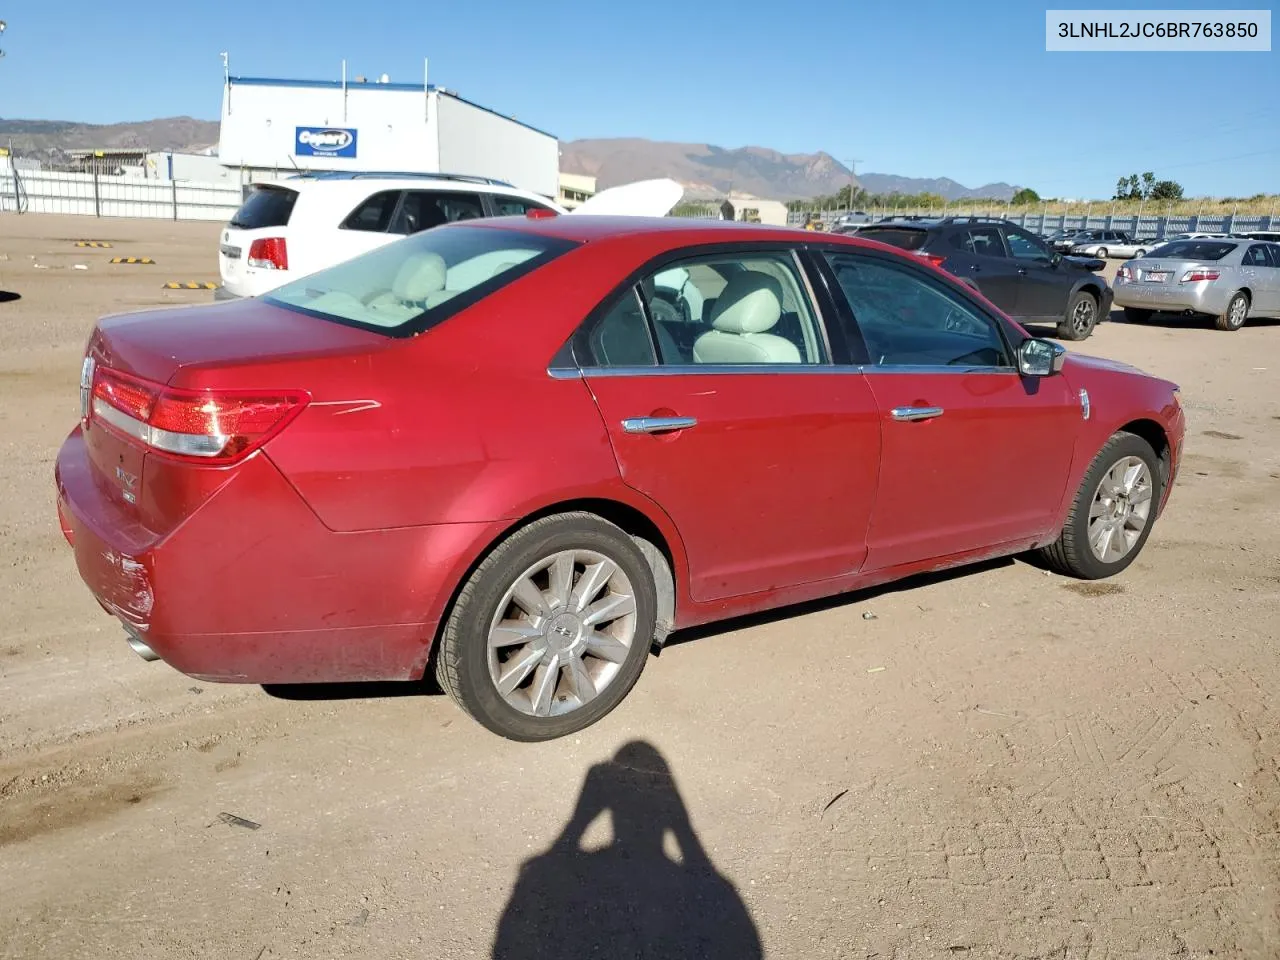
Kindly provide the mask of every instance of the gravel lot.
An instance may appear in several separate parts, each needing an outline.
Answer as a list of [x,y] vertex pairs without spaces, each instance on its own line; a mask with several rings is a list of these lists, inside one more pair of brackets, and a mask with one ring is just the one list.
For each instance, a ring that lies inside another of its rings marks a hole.
[[[1079,349],[1121,359],[1182,383],[1189,418],[1188,453],[1169,509],[1138,562],[1117,580],[1084,585],[1010,561],[677,637],[615,714],[576,738],[535,746],[502,742],[466,719],[444,698],[411,686],[282,691],[204,684],[136,658],[81,584],[53,513],[52,458],[77,416],[78,356],[97,315],[153,305],[209,301],[211,293],[161,291],[162,282],[216,280],[216,225],[0,215],[0,957],[403,958],[642,956],[624,931],[639,924],[653,945],[645,956],[813,958],[1127,958],[1280,956],[1280,657],[1280,323],[1256,322],[1231,335],[1202,324],[1105,324]],[[153,256],[156,265],[109,265],[109,256]],[[76,249],[72,240],[111,240],[113,249]]]

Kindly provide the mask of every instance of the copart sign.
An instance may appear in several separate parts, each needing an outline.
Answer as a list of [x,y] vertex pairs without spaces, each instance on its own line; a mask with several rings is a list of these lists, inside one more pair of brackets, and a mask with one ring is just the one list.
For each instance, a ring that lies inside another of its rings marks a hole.
[[323,128],[303,127],[296,127],[295,156],[319,156],[353,158],[357,157],[357,133],[356,129],[321,127]]

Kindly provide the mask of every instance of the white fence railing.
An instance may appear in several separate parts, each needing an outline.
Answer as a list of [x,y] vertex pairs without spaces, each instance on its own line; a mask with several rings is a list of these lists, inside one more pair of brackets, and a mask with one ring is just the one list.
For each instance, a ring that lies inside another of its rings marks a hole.
[[92,216],[217,221],[228,219],[242,203],[243,193],[240,185],[210,184],[184,181],[146,180],[101,174],[46,171],[29,171],[0,168],[0,211],[23,213],[54,213]]

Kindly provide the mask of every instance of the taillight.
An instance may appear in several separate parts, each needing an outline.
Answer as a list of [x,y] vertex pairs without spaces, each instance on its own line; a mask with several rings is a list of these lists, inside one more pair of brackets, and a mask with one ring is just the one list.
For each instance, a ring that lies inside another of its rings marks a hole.
[[1133,280],[1133,273],[1128,266],[1122,266],[1118,269],[1115,280],[1127,282]]
[[1180,283],[1189,283],[1205,281],[1215,281],[1219,278],[1221,274],[1219,270],[1211,269],[1194,269],[1186,272],[1181,279]]
[[526,212],[527,219],[536,219],[549,218],[557,216],[556,212],[547,208],[530,207]]
[[287,270],[288,266],[287,247],[285,238],[281,237],[256,239],[252,241],[247,258],[248,266],[257,268]]
[[945,256],[921,251],[917,251],[917,256],[927,261],[936,267],[941,267],[946,258]]
[[310,398],[304,393],[294,391],[274,393],[217,390],[197,391],[179,390],[99,367],[92,388],[91,422],[99,422],[155,450],[171,455],[217,464],[231,463],[264,444],[300,413]]

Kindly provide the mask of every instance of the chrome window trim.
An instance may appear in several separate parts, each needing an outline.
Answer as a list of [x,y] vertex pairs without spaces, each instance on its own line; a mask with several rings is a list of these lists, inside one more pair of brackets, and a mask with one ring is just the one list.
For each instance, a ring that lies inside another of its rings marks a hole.
[[806,375],[875,374],[893,375],[912,374],[979,375],[1020,375],[1014,366],[994,367],[974,366],[976,367],[913,365],[891,366],[826,363],[828,364],[754,364],[724,365],[718,364],[646,367],[590,367],[574,368],[562,367],[548,368],[547,373],[553,379],[568,380],[581,378],[697,375],[764,374]]

